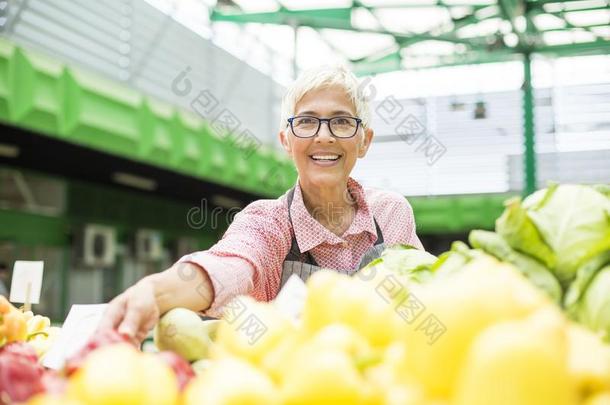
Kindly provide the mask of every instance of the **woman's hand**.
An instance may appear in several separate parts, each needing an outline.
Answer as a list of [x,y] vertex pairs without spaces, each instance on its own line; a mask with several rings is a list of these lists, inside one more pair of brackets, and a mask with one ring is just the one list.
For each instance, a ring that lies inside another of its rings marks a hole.
[[100,330],[109,329],[117,329],[119,333],[123,334],[129,337],[135,345],[139,345],[146,337],[148,333],[157,323],[161,314],[159,306],[156,298],[154,282],[149,278],[145,278],[125,291],[110,302],[99,327]]
[[182,307],[196,311],[207,310],[214,300],[214,290],[210,278],[204,269],[194,264],[188,263],[178,263],[163,272],[147,276],[118,296],[110,302],[98,329],[117,329],[119,333],[124,334],[130,338],[134,343],[139,344],[156,324],[161,315],[173,308]]

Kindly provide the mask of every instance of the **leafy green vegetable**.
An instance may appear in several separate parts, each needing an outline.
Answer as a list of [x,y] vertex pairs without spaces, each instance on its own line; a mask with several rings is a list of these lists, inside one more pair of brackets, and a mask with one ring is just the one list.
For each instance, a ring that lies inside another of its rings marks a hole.
[[594,189],[602,194],[603,194],[608,198],[610,199],[610,184],[599,184],[592,186]]
[[470,232],[469,241],[473,247],[481,249],[500,260],[512,264],[520,271],[536,286],[547,293],[558,305],[561,301],[562,291],[560,284],[548,268],[538,261],[531,257],[516,251],[499,235],[493,232],[480,230],[474,230]]
[[590,186],[574,185],[554,186],[541,190],[526,198],[523,202],[523,207],[545,242],[553,251],[557,260],[553,271],[563,285],[567,285],[574,279],[579,266],[589,259],[605,251],[610,250],[610,200]]
[[420,282],[426,280],[430,275],[430,267],[437,259],[437,257],[423,250],[417,249],[411,246],[402,244],[397,244],[384,250],[380,258],[381,262],[386,268],[399,275],[408,275],[410,278]]
[[408,245],[398,244],[385,249],[381,256],[381,258],[387,267],[400,273],[407,273],[417,271],[423,269],[429,269],[430,265],[436,261],[437,257],[423,250],[418,249]]
[[471,249],[464,243],[460,241],[454,241],[451,246],[451,250],[441,254],[436,262],[432,265],[431,269],[433,273],[439,276],[447,276],[459,272],[466,264],[475,259],[485,254],[482,252]]
[[544,241],[541,236],[536,227],[529,217],[527,211],[521,206],[521,200],[517,197],[506,202],[506,208],[503,214],[496,221],[496,232],[504,238],[513,249],[527,254],[537,259],[549,268],[553,268],[557,260],[555,254]]
[[578,304],[575,312],[576,318],[579,322],[595,331],[600,333],[605,340],[610,342],[610,265],[607,265],[598,271],[586,290]]
[[429,253],[411,246],[402,244],[398,244],[389,247],[384,250],[380,257],[372,261],[360,270],[365,278],[369,278],[371,274],[377,274],[380,269],[382,274],[393,273],[406,285],[413,281],[419,283],[425,282],[433,276],[430,270],[431,264],[438,260],[435,256]]
[[587,289],[599,270],[606,265],[610,263],[610,250],[594,257],[583,264],[577,271],[575,280],[571,284],[566,294],[564,301],[564,306],[569,313],[573,313],[578,302],[584,294]]

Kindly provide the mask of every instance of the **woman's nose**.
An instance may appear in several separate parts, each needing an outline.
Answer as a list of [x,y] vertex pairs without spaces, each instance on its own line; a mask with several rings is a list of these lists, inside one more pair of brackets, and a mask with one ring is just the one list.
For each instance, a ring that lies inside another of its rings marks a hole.
[[323,121],[316,136],[315,135],[315,139],[317,142],[326,141],[330,141],[331,143],[335,142],[335,138],[334,137],[330,131],[330,123],[327,121]]

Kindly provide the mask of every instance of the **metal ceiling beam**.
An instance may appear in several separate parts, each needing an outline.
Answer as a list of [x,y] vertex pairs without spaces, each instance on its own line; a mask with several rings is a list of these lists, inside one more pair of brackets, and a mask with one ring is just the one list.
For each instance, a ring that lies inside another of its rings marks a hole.
[[585,7],[574,9],[568,9],[557,11],[546,11],[543,9],[536,9],[538,10],[542,13],[544,13],[554,15],[560,15],[568,13],[577,12],[591,11],[606,10],[610,10],[610,6],[597,6],[595,7]]
[[602,54],[610,54],[610,40],[598,40],[596,41],[581,43],[546,46],[537,47],[535,51],[536,53],[547,54],[551,54],[559,56],[595,55]]
[[[409,65],[409,58],[402,58],[401,62],[392,65],[393,57],[396,58],[396,53],[374,61],[364,61],[353,63],[353,69],[356,75],[361,76],[378,74],[392,71],[405,69],[410,70],[426,69],[455,66],[516,61],[520,61],[522,58],[521,53],[505,51],[505,52],[486,53],[480,52],[470,52],[465,54],[445,55],[439,57],[438,63],[430,65],[411,67]],[[399,66],[395,69],[392,69],[393,66]]]
[[[595,28],[604,27],[608,27],[608,24],[603,24],[579,25],[574,25],[567,22],[566,21],[566,25],[571,27],[573,31],[574,30],[578,30],[580,29],[589,31],[590,29]],[[539,31],[543,33],[548,32],[560,32],[562,31],[567,32],[572,30],[566,30],[565,26],[564,28],[552,28]]]
[[[531,44],[531,40],[526,32],[519,30],[516,24],[516,19],[519,17],[525,17],[525,7],[524,0],[497,0],[505,19],[511,23],[512,32],[516,34],[518,38],[518,43],[517,48],[521,49],[528,48]],[[533,24],[530,20],[527,24]]]
[[354,73],[359,76],[362,76],[374,74],[385,73],[402,69],[402,58],[399,52],[395,52],[378,59],[369,61],[365,60],[353,64]]
[[361,7],[377,9],[392,9],[415,8],[445,7],[447,8],[456,7],[467,7],[482,8],[487,7],[494,4],[492,3],[455,3],[447,4],[439,1],[439,2],[430,4],[422,3],[400,4],[392,4],[392,3],[377,5],[379,4],[371,5],[367,5],[360,2],[357,3],[356,6]]
[[[562,4],[567,2],[564,0],[526,0],[527,4],[532,5],[541,5],[553,3],[558,4]],[[585,4],[591,0],[569,0],[570,3],[584,2]]]
[[[434,4],[395,4],[367,5],[355,0],[352,7],[325,9],[291,10],[281,6],[278,11],[261,13],[225,12],[213,10],[210,17],[212,21],[228,21],[241,24],[251,23],[276,24],[295,26],[307,26],[319,31],[329,29],[335,29],[392,36],[397,44],[375,53],[381,57],[370,56],[352,61],[355,71],[359,74],[372,74],[409,68],[409,60],[404,60],[401,50],[419,42],[428,41],[438,41],[468,45],[469,52],[439,57],[439,63],[424,68],[509,61],[519,59],[524,52],[562,56],[610,53],[610,42],[601,39],[588,43],[548,46],[542,45],[542,33],[552,30],[539,31],[532,20],[535,15],[544,13],[563,18],[565,13],[582,11],[609,10],[610,6],[578,7],[568,10],[545,12],[542,6],[546,4],[563,4],[562,0],[499,0],[494,4],[446,4],[439,0]],[[417,8],[442,7],[449,10],[453,7],[467,7],[473,11],[462,18],[453,19],[451,28],[446,24],[437,26],[424,33],[412,33],[396,32],[385,29],[377,17],[380,29],[371,28],[363,29],[354,27],[351,21],[351,13],[354,8],[365,8],[375,16],[375,10],[395,8],[400,9]],[[498,16],[510,22],[512,30],[519,38],[519,45],[514,48],[509,48],[504,45],[501,34],[496,36],[496,44],[489,44],[489,36],[470,38],[458,38],[456,31],[467,26]],[[499,12],[482,18],[475,15],[479,9],[498,6]],[[588,30],[601,25],[577,26],[566,21],[566,31],[576,28]],[[523,16],[526,22],[525,30],[517,30],[516,19]],[[323,39],[336,51],[340,51],[325,38]],[[572,0],[572,4],[588,0]]]
[[318,9],[304,10],[290,10],[282,7],[277,11],[273,12],[251,13],[236,12],[226,13],[214,9],[210,16],[211,21],[227,21],[241,24],[250,23],[255,23],[285,25],[293,25],[296,23],[301,26],[309,26],[313,28],[326,28],[352,30],[354,29],[351,23],[351,8]]
[[398,41],[407,40],[416,42],[430,40],[464,44],[474,48],[485,49],[486,45],[484,41],[477,42],[472,39],[459,38],[453,35],[444,34],[434,35],[428,33],[416,34],[401,33],[382,29],[365,29],[354,27],[351,22],[351,12],[352,8],[343,8],[339,9],[293,10],[281,9],[275,12],[263,13],[224,13],[214,10],[210,17],[212,21],[227,21],[241,24],[250,23],[275,24],[306,26],[316,29],[332,29],[347,30],[356,32],[389,35],[393,37]]

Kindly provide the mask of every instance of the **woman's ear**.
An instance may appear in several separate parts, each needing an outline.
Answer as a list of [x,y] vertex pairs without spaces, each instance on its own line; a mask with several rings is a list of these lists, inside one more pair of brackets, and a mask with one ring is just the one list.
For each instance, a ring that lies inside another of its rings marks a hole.
[[359,146],[358,155],[359,158],[363,158],[366,154],[369,148],[371,143],[374,136],[374,131],[370,128],[366,128],[365,130],[364,128],[364,133],[361,141]]
[[279,133],[279,139],[285,151],[290,155],[292,154],[292,149],[291,144],[289,140],[289,134],[286,134],[287,130],[281,130]]

